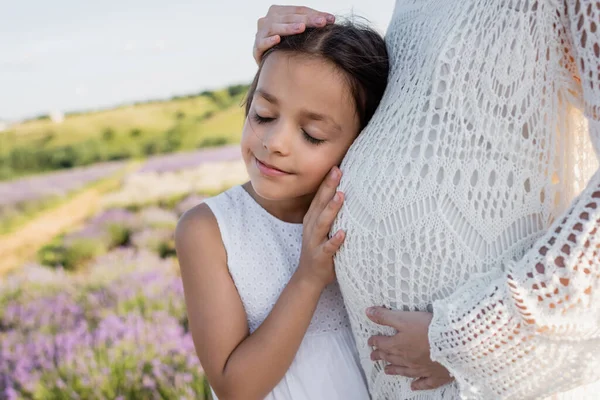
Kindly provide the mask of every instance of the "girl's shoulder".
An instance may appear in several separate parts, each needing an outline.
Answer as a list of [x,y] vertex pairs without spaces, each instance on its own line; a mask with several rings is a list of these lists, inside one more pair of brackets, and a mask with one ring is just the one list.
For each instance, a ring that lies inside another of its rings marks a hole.
[[183,214],[178,222],[175,233],[175,241],[178,249],[207,248],[209,249],[214,246],[223,248],[223,244],[221,239],[219,227],[217,220],[211,209],[207,203],[203,202],[190,209]]
[[177,225],[175,236],[176,246],[182,248],[184,252],[191,251],[207,251],[221,253],[225,256],[229,241],[231,242],[230,235],[235,235],[237,225],[241,217],[240,203],[242,199],[240,194],[241,186],[235,186],[215,196],[206,199],[201,203],[186,211],[181,217]]

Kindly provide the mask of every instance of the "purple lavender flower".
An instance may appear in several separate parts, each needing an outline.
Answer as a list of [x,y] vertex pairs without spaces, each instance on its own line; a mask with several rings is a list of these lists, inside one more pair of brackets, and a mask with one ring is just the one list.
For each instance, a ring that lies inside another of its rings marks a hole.
[[125,209],[119,208],[112,208],[102,212],[98,214],[89,221],[90,225],[104,226],[116,223],[121,224],[127,226],[133,227],[137,226],[138,221],[135,214]]
[[160,173],[176,171],[196,167],[204,163],[210,162],[227,161],[233,161],[241,158],[240,148],[238,144],[214,149],[197,151],[156,156],[147,161],[138,172],[156,172]]
[[157,207],[147,207],[140,212],[139,216],[141,223],[144,227],[159,228],[167,228],[174,229],[177,223],[178,219],[177,215],[174,212]]
[[164,228],[159,228],[157,229],[146,229],[134,234],[131,239],[131,243],[138,249],[144,249],[152,251],[158,254],[173,246],[174,231],[172,229]]
[[20,299],[16,299],[7,303],[1,313],[0,326],[7,327],[11,329],[18,329],[23,332],[35,331],[54,332],[64,329],[70,329],[78,325],[83,319],[84,315],[84,311],[76,302],[72,295],[68,293],[60,293],[51,295],[37,297],[23,303]]
[[[29,301],[23,295],[14,301],[21,301],[22,310],[32,310],[36,318],[31,318],[0,330],[0,393],[6,397],[19,398],[26,393],[36,393],[36,397],[45,398],[60,392],[62,397],[96,399],[126,397],[136,392],[136,398],[153,398],[158,391],[170,398],[203,398],[204,389],[203,374],[195,353],[192,338],[181,323],[185,313],[179,279],[172,268],[163,263],[157,263],[154,271],[132,271],[112,281],[99,283],[102,287],[110,292],[107,301],[117,297],[117,302],[92,303],[83,301],[98,292],[98,288],[80,287],[76,305],[71,297],[58,293],[54,298],[42,297]],[[146,305],[140,309],[132,308],[119,316],[119,304],[136,297],[145,299]],[[30,329],[36,326],[49,325],[48,321],[40,317],[44,312],[55,316],[48,319],[61,328],[56,330]],[[83,309],[91,306],[105,309],[105,316],[91,318]],[[180,308],[177,312],[163,305],[170,302],[178,303]],[[11,311],[10,322],[18,318],[17,313]],[[129,286],[135,286],[133,291],[124,290]]]
[[91,166],[71,169],[67,171],[56,172],[0,183],[0,209],[6,206],[19,206],[23,203],[45,199],[55,196],[62,197],[75,190],[77,190],[93,182],[111,175],[123,168],[125,164],[122,162],[112,162],[110,163],[101,163]]

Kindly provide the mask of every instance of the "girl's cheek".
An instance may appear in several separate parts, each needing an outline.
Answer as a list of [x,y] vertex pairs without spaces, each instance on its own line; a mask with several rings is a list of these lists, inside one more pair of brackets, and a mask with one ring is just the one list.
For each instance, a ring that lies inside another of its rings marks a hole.
[[247,127],[242,131],[241,146],[241,147],[246,149],[250,147],[252,145],[251,144],[253,133],[248,131]]
[[252,123],[249,119],[247,119],[242,132],[242,146],[246,145],[247,146],[251,146],[256,144],[260,142],[261,132],[261,127],[256,124]]

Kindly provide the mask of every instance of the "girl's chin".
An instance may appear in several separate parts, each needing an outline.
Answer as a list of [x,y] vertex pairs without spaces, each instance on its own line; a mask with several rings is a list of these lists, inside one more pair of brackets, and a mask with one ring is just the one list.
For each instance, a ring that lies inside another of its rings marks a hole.
[[253,181],[251,181],[254,192],[263,199],[275,201],[289,199],[292,195],[285,190],[285,188],[280,185],[272,185],[260,183],[256,183]]

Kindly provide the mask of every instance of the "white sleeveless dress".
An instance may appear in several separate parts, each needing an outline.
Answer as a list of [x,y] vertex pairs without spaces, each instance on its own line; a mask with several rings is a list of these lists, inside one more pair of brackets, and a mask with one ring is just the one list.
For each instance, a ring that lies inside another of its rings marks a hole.
[[[250,333],[254,332],[267,317],[295,271],[299,261],[302,237],[302,225],[284,222],[271,215],[264,209],[239,185],[205,201],[217,220],[226,252],[229,271],[240,295],[247,315]],[[324,290],[306,334],[289,369],[281,381],[265,399],[271,400],[363,400],[369,398],[348,319],[337,283],[333,283]]]

